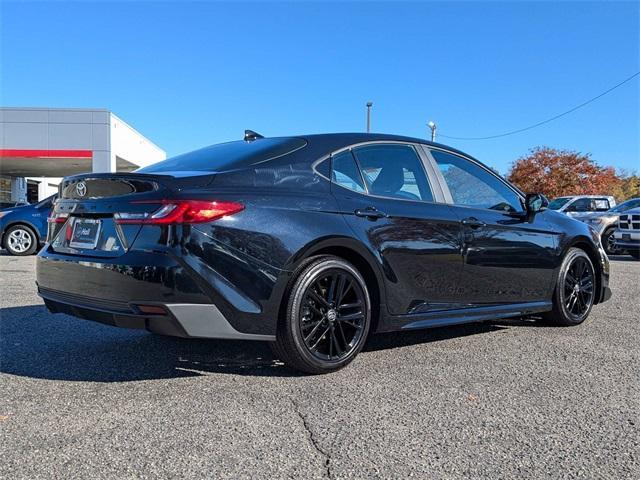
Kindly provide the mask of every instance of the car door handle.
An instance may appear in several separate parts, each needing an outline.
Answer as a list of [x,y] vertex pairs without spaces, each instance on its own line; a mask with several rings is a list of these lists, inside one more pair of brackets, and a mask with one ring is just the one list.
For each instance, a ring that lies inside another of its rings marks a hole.
[[486,226],[486,223],[474,217],[468,217],[461,220],[462,225],[468,226],[471,228],[478,228]]
[[370,219],[377,219],[387,217],[387,215],[383,212],[378,210],[374,207],[367,207],[367,208],[355,210],[354,214],[359,217],[364,217]]

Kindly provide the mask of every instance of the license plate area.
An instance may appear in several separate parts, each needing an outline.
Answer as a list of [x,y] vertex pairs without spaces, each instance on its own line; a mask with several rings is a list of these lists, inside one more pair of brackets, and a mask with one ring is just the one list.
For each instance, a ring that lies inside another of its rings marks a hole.
[[69,246],[73,248],[88,249],[95,249],[97,245],[101,228],[101,220],[95,219],[91,219],[77,218],[74,223]]
[[631,240],[631,235],[629,234],[623,234],[622,236],[622,240],[625,241],[630,242]]

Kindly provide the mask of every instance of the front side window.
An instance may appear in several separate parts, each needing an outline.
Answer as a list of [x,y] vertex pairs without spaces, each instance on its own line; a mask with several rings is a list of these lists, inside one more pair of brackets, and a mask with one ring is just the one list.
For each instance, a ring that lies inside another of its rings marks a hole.
[[497,177],[474,163],[458,156],[437,150],[431,151],[442,174],[451,194],[454,204],[471,207],[513,212],[522,210],[520,198],[516,193]]
[[560,197],[555,199],[550,202],[548,208],[554,210],[558,210],[568,203],[571,199],[571,197]]
[[591,206],[592,200],[588,198],[579,198],[569,205],[566,210],[568,212],[584,212],[591,211]]
[[408,200],[433,201],[433,196],[420,159],[414,148],[409,145],[389,144],[375,144],[355,148],[353,152],[356,158],[369,194],[385,197]]

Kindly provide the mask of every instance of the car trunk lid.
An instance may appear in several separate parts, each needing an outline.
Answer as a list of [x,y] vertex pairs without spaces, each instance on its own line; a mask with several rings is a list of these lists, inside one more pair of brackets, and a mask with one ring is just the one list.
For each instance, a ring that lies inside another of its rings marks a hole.
[[53,251],[64,254],[103,257],[116,257],[128,251],[142,228],[142,224],[117,224],[113,216],[122,212],[148,214],[156,210],[162,199],[177,196],[184,189],[206,186],[211,183],[215,174],[204,174],[199,172],[194,175],[167,174],[161,175],[134,173],[94,173],[74,176],[65,178],[59,188],[59,197],[55,204],[50,221],[49,238]]

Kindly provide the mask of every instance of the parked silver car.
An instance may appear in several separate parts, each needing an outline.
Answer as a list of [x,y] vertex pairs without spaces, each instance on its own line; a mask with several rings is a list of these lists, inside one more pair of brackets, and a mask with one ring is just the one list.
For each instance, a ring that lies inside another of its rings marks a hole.
[[640,208],[634,208],[620,215],[618,222],[618,226],[614,233],[614,241],[616,247],[624,250],[636,259],[640,259]]
[[568,215],[575,218],[579,218],[594,212],[604,212],[616,206],[616,202],[614,196],[596,195],[576,195],[572,196],[567,196],[559,197],[550,202],[548,208]]
[[614,246],[614,233],[616,229],[618,220],[621,214],[629,210],[640,207],[640,198],[632,198],[604,212],[593,212],[576,218],[592,226],[601,236],[601,242],[605,250],[608,255],[623,253],[620,248]]

